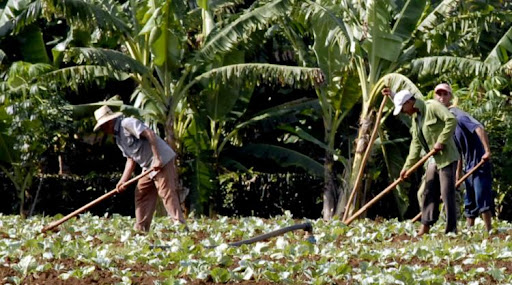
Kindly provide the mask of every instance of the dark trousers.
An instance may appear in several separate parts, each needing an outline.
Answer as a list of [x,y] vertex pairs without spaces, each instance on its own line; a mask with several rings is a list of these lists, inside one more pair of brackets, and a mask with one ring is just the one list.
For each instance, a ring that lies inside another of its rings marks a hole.
[[437,169],[436,163],[430,163],[427,168],[426,173],[426,181],[423,205],[422,210],[422,224],[430,226],[434,224],[439,219],[439,214],[440,196],[445,204],[446,218],[446,224],[445,233],[457,231],[457,219],[455,189],[455,176],[457,163],[456,161],[441,169]]
[[494,197],[492,189],[492,179],[491,170],[489,166],[484,165],[465,180],[466,189],[465,194],[465,216],[469,218],[476,218],[481,214],[487,211],[494,211]]

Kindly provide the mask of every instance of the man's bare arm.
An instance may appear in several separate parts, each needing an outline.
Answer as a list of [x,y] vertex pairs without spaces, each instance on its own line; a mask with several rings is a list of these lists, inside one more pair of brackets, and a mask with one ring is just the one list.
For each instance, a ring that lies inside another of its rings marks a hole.
[[489,160],[491,155],[491,153],[489,143],[488,136],[486,132],[482,127],[478,127],[475,131],[483,145],[485,152],[483,156],[482,155],[482,160]]
[[130,179],[134,170],[136,166],[136,162],[132,159],[131,158],[127,158],[127,159],[123,173],[121,178],[118,183],[117,182],[116,188],[118,192],[121,192],[125,190],[125,187],[123,187],[123,184]]

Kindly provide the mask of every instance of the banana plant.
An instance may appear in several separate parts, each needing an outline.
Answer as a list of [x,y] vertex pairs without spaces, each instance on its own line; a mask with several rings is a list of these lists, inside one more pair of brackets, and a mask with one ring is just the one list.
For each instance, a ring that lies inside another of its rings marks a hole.
[[[512,55],[512,28],[509,28],[502,36],[486,57],[481,59],[475,58],[469,58],[461,56],[434,56],[419,58],[412,61],[412,71],[423,77],[430,76],[449,75],[461,77],[458,71],[464,71],[464,76],[468,77],[473,76],[481,78],[491,77],[495,75],[508,74],[512,71],[512,60],[510,59]],[[455,74],[452,70],[456,70]]]
[[[359,207],[361,199],[360,189],[353,189],[360,169],[365,167],[366,163],[363,159],[363,154],[367,148],[371,130],[372,120],[371,116],[376,102],[380,101],[380,89],[390,83],[383,81],[384,76],[403,70],[417,54],[419,47],[426,44],[415,41],[417,37],[443,21],[457,7],[458,1],[445,0],[433,8],[425,0],[414,0],[404,1],[400,7],[395,1],[358,1],[308,0],[302,2],[296,15],[304,30],[313,36],[314,42],[313,49],[316,59],[312,64],[319,66],[326,75],[326,86],[317,90],[323,109],[324,123],[326,130],[325,140],[332,146],[335,139],[337,128],[343,119],[342,114],[351,110],[356,103],[360,103],[359,124],[354,155],[350,159],[351,165],[346,168],[349,177],[344,186],[337,191],[327,179],[324,194],[324,204],[323,213],[324,219],[331,219],[334,215],[341,216],[345,211],[348,195],[352,191],[358,194],[356,202],[348,208],[350,212]],[[330,165],[334,153],[331,149],[326,155],[326,173],[332,172]],[[304,44],[296,44],[297,50],[304,50]],[[292,42],[298,42],[295,36]]]
[[[297,116],[302,110],[314,108],[318,105],[317,100],[297,100],[289,102],[264,110],[255,114],[250,115],[247,103],[253,92],[241,92],[244,96],[238,99],[236,104],[230,104],[219,98],[221,94],[214,96],[208,96],[199,112],[194,112],[182,140],[187,153],[191,155],[190,159],[185,159],[189,165],[184,174],[194,187],[191,194],[198,197],[192,201],[197,204],[192,208],[203,211],[205,206],[209,204],[208,198],[214,194],[215,189],[219,189],[219,178],[233,172],[248,172],[253,166],[252,161],[243,158],[255,158],[270,159],[277,162],[282,168],[291,166],[301,168],[312,176],[322,177],[321,165],[313,159],[303,154],[285,147],[274,144],[250,142],[255,138],[251,135],[257,127],[263,124],[274,125],[276,129],[291,122],[298,121]],[[211,114],[208,109],[214,109],[217,105],[226,111],[222,116]]]
[[[222,58],[231,51],[243,47],[243,43],[249,41],[254,33],[266,29],[290,12],[293,0],[257,1],[246,10],[228,16],[217,12],[229,1],[198,1],[198,7],[193,2],[182,0],[162,1],[132,0],[121,3],[114,1],[95,1],[69,0],[63,1],[35,0],[19,15],[10,19],[14,34],[22,31],[25,26],[39,19],[65,19],[72,30],[90,30],[91,39],[82,41],[88,46],[74,47],[69,37],[57,45],[53,51],[54,60],[65,62],[66,67],[58,68],[38,78],[38,83],[79,90],[80,83],[94,82],[100,78],[111,78],[117,80],[130,79],[137,84],[131,98],[133,106],[144,110],[144,119],[151,125],[163,127],[166,140],[179,154],[183,154],[182,138],[177,136],[186,132],[175,127],[187,127],[190,100],[198,100],[202,89],[213,82],[220,86],[227,86],[237,79],[242,85],[248,82],[263,83],[274,83],[296,87],[315,85],[323,81],[323,73],[317,68],[311,68],[260,63],[248,63],[224,64]],[[105,47],[107,38],[116,40],[117,44]]]

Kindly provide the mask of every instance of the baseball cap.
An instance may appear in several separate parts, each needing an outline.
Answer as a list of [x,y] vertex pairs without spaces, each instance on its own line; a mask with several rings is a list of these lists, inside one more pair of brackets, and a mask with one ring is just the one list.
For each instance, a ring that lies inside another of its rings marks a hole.
[[445,83],[441,83],[436,86],[434,91],[435,91],[436,94],[438,90],[443,90],[450,93],[451,94],[452,94],[452,90],[449,84]]
[[402,90],[395,94],[393,101],[395,108],[393,114],[394,115],[396,116],[397,115],[400,113],[404,103],[408,101],[413,95],[407,90]]

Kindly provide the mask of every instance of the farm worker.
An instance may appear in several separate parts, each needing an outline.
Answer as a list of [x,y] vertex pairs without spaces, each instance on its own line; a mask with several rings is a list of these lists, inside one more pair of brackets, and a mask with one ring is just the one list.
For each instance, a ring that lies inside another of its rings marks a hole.
[[[453,137],[456,126],[456,119],[445,106],[434,100],[424,101],[420,98],[416,98],[407,90],[402,90],[393,97],[393,101],[395,108],[393,113],[396,117],[400,112],[411,116],[412,122],[410,130],[412,137],[408,156],[400,174],[401,179],[406,179],[406,171],[420,159],[422,149],[427,153],[432,149],[439,151],[433,157],[434,161],[429,163],[426,170],[426,185],[422,210],[421,227],[418,234],[420,236],[429,232],[430,228],[439,218],[440,195],[445,203],[446,219],[445,233],[457,231],[455,195],[455,175],[459,155]],[[391,95],[390,89],[386,88],[381,92],[385,95]]]
[[124,170],[121,178],[117,184],[116,189],[120,192],[125,190],[124,183],[129,180],[137,164],[146,170],[151,168],[155,169],[149,174],[139,179],[135,193],[135,210],[136,222],[133,229],[140,231],[149,231],[155,209],[158,195],[162,200],[165,208],[169,216],[174,220],[186,224],[180,205],[180,199],[177,189],[177,180],[174,169],[174,159],[176,155],[169,145],[138,119],[124,117],[121,112],[114,112],[107,106],[102,106],[95,111],[94,115],[97,122],[93,131],[100,129],[105,133],[113,135],[118,146],[122,152],[123,156],[127,158]]
[[465,213],[467,225],[470,227],[474,225],[475,218],[481,214],[483,220],[487,231],[492,230],[491,220],[494,203],[492,189],[492,184],[491,165],[490,160],[491,154],[488,137],[483,125],[470,115],[451,104],[452,96],[452,90],[449,84],[443,83],[436,86],[434,90],[434,98],[447,107],[457,120],[457,126],[455,132],[455,142],[463,159],[459,160],[458,175],[463,165],[465,172],[469,171],[482,160],[487,161],[478,170],[465,180],[466,190],[464,198]]

